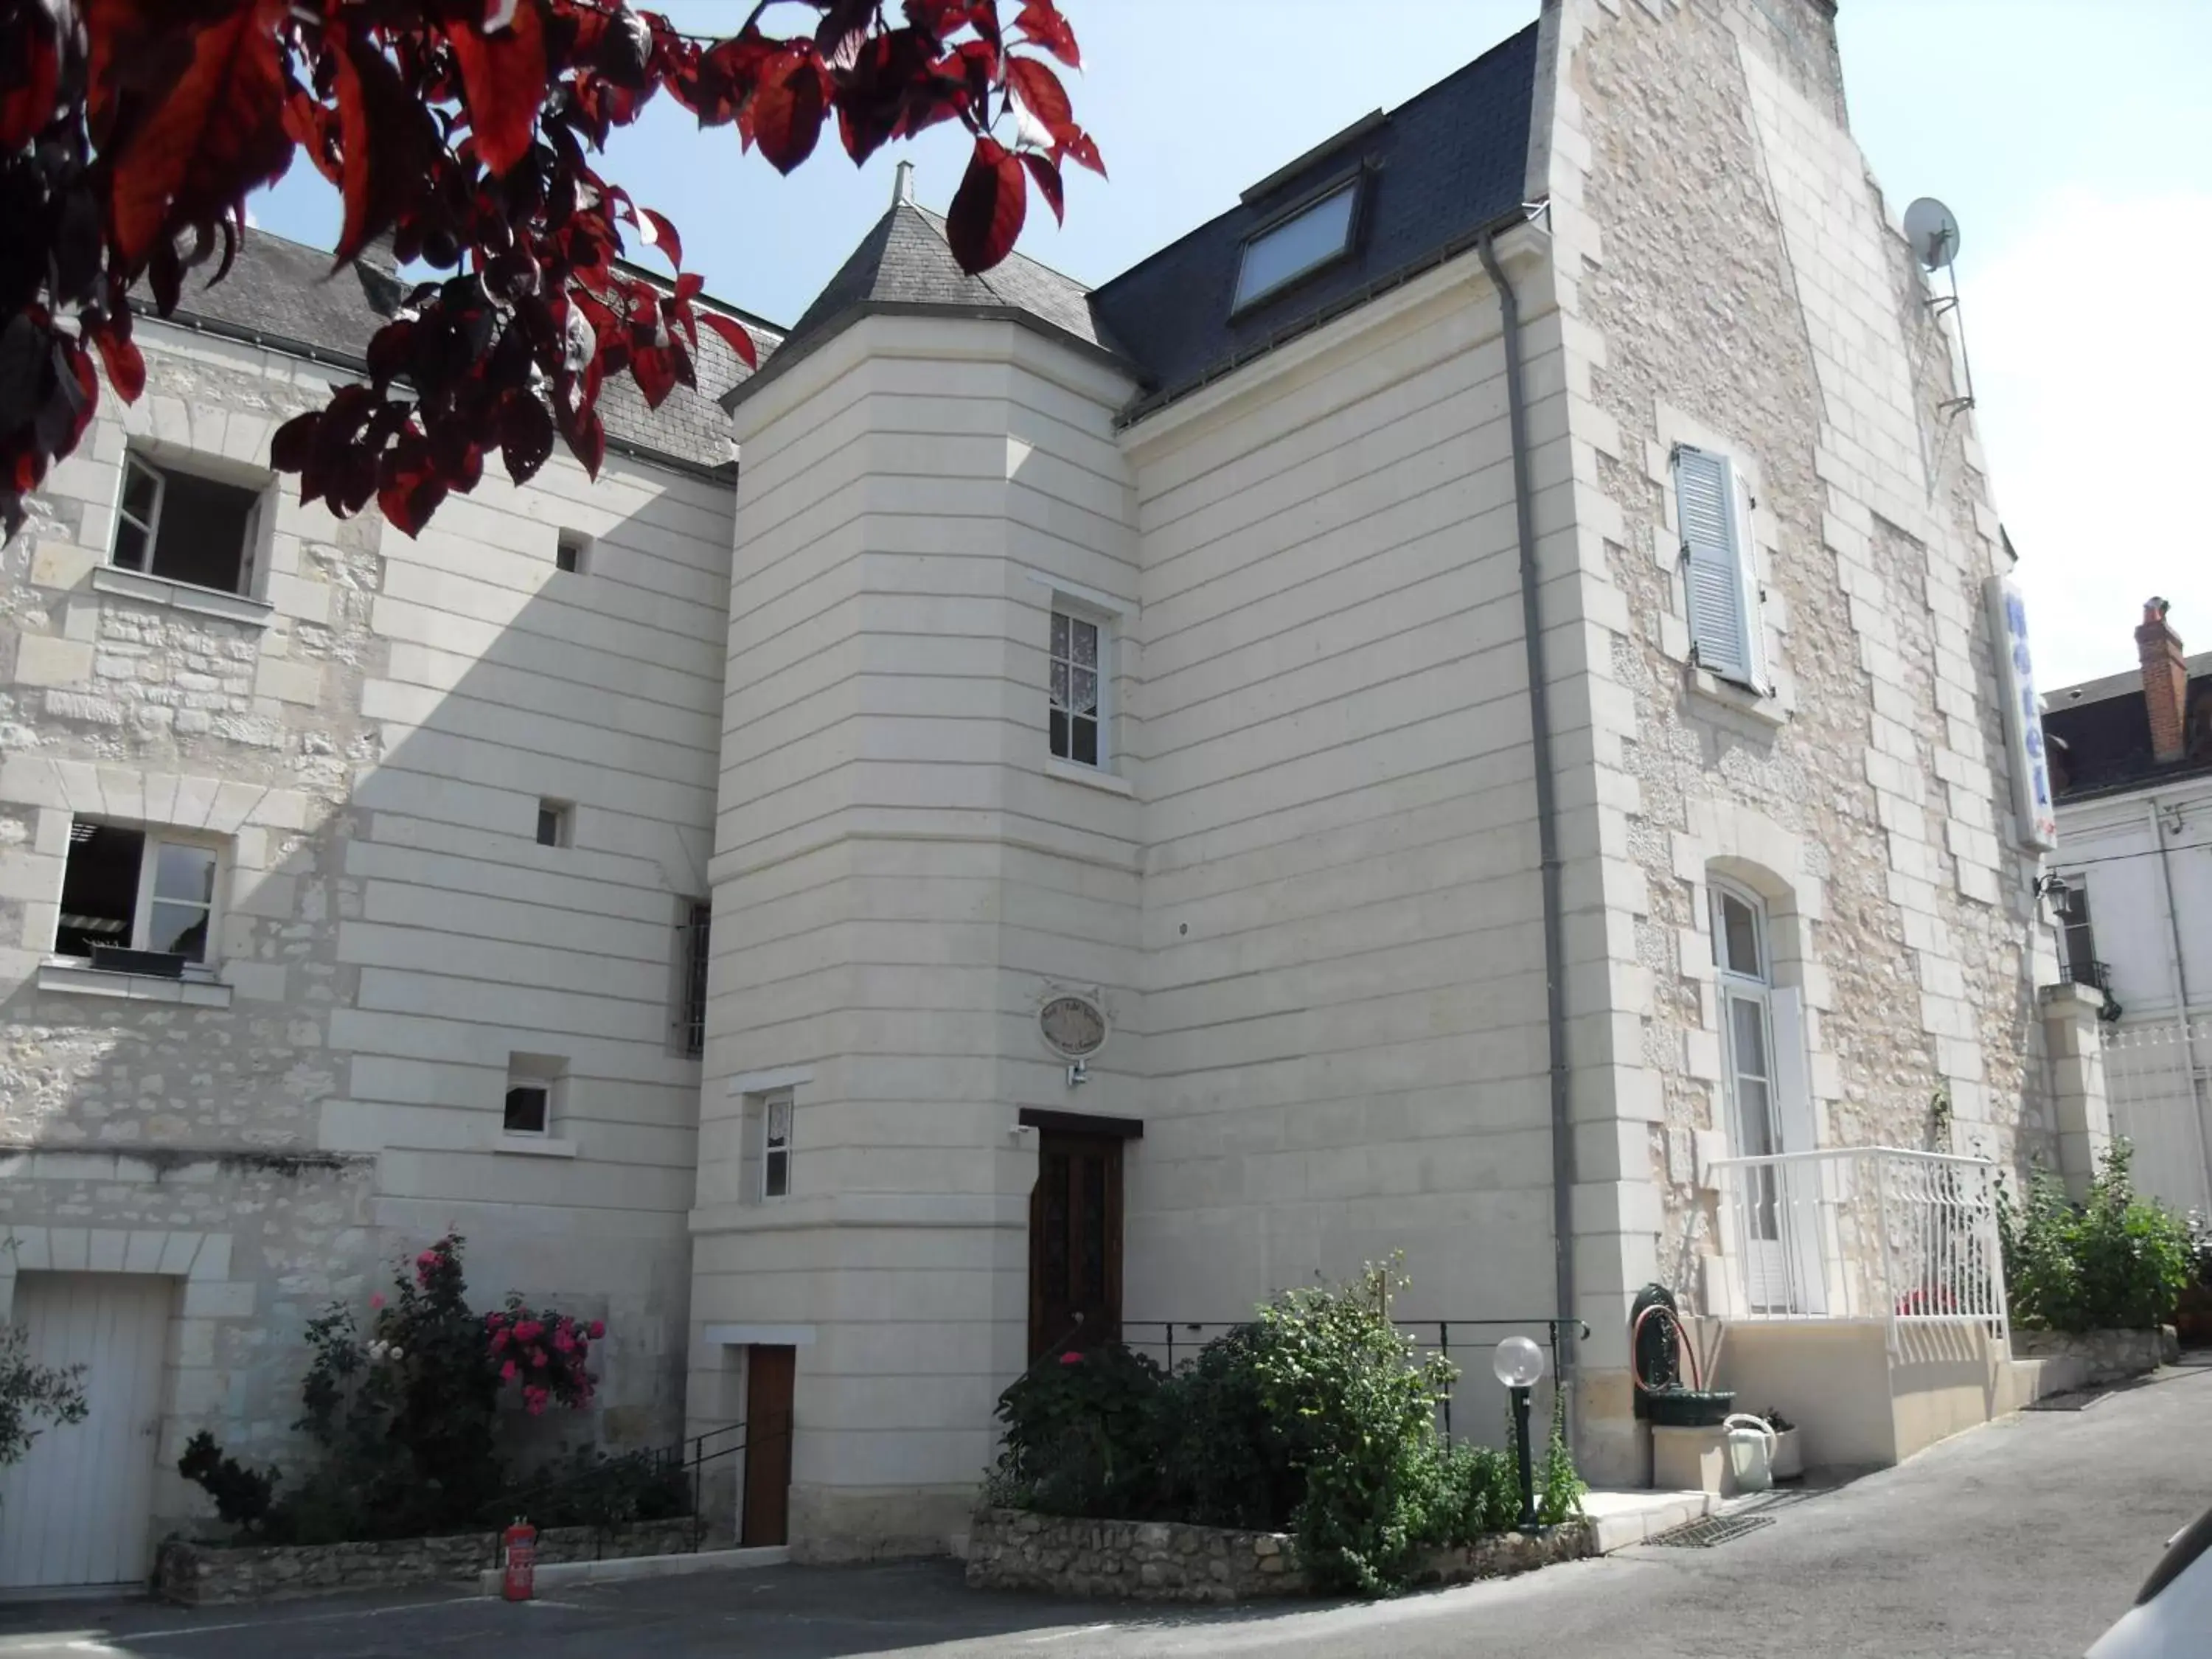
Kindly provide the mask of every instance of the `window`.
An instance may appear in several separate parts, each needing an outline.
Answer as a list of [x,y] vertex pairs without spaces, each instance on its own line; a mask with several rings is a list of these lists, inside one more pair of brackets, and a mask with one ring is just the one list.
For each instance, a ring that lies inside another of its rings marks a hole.
[[501,1127],[506,1134],[532,1137],[551,1137],[558,1094],[566,1062],[556,1056],[512,1054],[509,1060]]
[[1102,623],[1056,607],[1052,614],[1049,660],[1049,751],[1054,757],[1094,767],[1103,764],[1102,722],[1104,634]]
[[536,841],[542,846],[561,848],[571,845],[573,810],[567,803],[543,799],[538,804],[536,827]]
[[219,848],[210,844],[78,818],[72,823],[54,951],[126,971],[177,975],[188,965],[207,965],[215,925]]
[[696,1058],[703,1054],[706,1016],[711,909],[707,902],[695,902],[690,908],[690,916],[684,928],[682,997],[678,1022],[684,1054]]
[[765,1200],[787,1196],[790,1189],[793,1095],[788,1089],[777,1091],[763,1097],[762,1195]]
[[2105,966],[2097,960],[2085,878],[2077,874],[2071,878],[2055,906],[2061,928],[2061,970],[2063,981],[2108,990]]
[[1737,470],[1727,456],[1680,444],[1674,454],[1677,521],[1681,538],[1686,609],[1693,658],[1698,665],[1717,677],[1765,692],[1763,626],[1746,500]]
[[1243,246],[1231,312],[1247,307],[1347,252],[1352,242],[1360,180],[1354,178],[1253,235]]
[[584,571],[587,563],[592,538],[579,531],[563,529],[559,532],[556,552],[556,568],[563,573],[579,574]]
[[112,562],[118,567],[198,587],[242,594],[251,592],[261,510],[262,490],[160,466],[133,453],[125,456]]

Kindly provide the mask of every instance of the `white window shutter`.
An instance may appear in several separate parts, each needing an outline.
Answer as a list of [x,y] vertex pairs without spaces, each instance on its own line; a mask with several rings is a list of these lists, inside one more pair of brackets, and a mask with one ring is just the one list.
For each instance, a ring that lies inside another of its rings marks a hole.
[[[1817,1109],[1810,1091],[1808,1054],[1802,993],[1795,988],[1777,988],[1770,993],[1773,1101],[1780,1152],[1798,1153],[1820,1150]],[[1782,1164],[1780,1194],[1787,1218],[1781,1231],[1790,1282],[1791,1308],[1799,1313],[1819,1314],[1826,1310],[1824,1236],[1828,1220],[1822,1170],[1817,1162]]]
[[1758,597],[1734,469],[1727,457],[1685,445],[1677,447],[1674,458],[1677,517],[1683,543],[1688,619],[1692,646],[1699,665],[1724,678],[1759,684]]

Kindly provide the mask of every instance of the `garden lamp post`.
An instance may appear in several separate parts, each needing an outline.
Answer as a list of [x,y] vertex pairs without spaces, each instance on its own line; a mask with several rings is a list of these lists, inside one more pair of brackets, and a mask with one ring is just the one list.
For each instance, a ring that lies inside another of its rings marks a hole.
[[1498,1345],[1493,1358],[1493,1373],[1510,1391],[1514,1414],[1516,1451],[1522,1501],[1518,1528],[1523,1534],[1533,1530],[1537,1523],[1534,1492],[1530,1438],[1531,1390],[1544,1371],[1543,1352],[1535,1342],[1524,1335],[1508,1336]]

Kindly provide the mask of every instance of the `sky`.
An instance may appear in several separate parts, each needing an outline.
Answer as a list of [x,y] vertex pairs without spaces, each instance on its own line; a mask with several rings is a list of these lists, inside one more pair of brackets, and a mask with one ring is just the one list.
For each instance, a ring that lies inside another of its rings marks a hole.
[[[2181,486],[2212,471],[2212,0],[1840,0],[1838,22],[1852,125],[1895,214],[1917,195],[1939,195],[1960,219],[1962,311],[1996,501],[2020,557],[2044,689],[2132,667],[2142,599],[2163,595],[2185,641],[2212,649],[2212,516]],[[1066,77],[1079,118],[1099,142],[1111,180],[1069,167],[1065,228],[1033,197],[1022,251],[1081,279],[1097,283],[1233,204],[1239,191],[1372,109],[1391,107],[1533,21],[1538,0],[1060,0],[1082,42],[1085,71]],[[828,129],[814,158],[788,179],[738,148],[732,131],[703,133],[665,98],[614,144],[605,173],[676,222],[691,268],[723,299],[779,324],[794,320],[887,206],[896,160],[915,161],[919,199],[941,211],[957,186],[968,149],[959,132],[942,128],[854,169]],[[336,239],[337,201],[312,169],[303,167],[252,205],[256,223],[325,247]],[[735,28],[753,0],[659,0],[679,27],[702,34]]]

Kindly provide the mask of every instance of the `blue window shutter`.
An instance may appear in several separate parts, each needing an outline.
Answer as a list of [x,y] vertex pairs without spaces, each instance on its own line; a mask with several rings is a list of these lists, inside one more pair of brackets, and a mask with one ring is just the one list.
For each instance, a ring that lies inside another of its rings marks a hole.
[[1677,518],[1683,544],[1689,629],[1698,664],[1719,677],[1757,685],[1760,669],[1756,590],[1734,469],[1726,457],[1685,445],[1676,447],[1674,460]]

